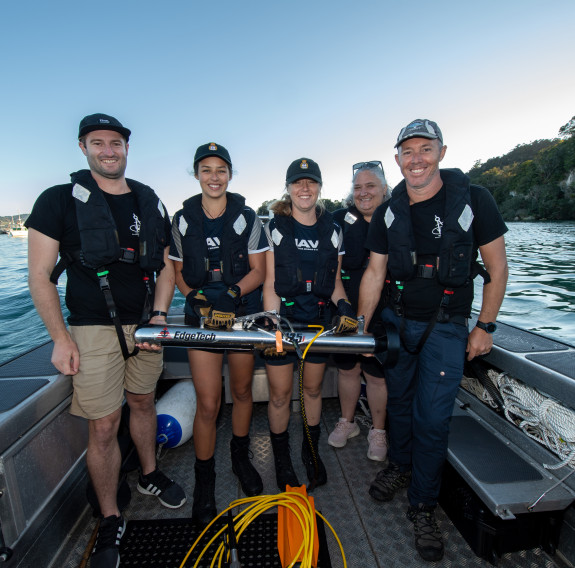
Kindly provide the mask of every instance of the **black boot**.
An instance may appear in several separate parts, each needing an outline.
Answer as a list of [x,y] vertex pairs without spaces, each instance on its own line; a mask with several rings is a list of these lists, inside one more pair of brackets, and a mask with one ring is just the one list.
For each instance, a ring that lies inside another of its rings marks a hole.
[[270,431],[270,435],[274,457],[277,485],[280,491],[284,492],[287,484],[293,487],[299,487],[300,485],[294,470],[290,454],[289,437],[288,430],[280,434],[275,434]]
[[304,426],[304,438],[302,442],[302,451],[301,455],[303,464],[305,465],[306,471],[310,484],[309,489],[311,490],[315,487],[323,485],[327,482],[327,475],[325,467],[320,457],[318,446],[321,430],[319,423],[317,426],[309,426],[309,431],[313,448],[313,455],[312,453]]
[[250,457],[250,449],[249,451],[250,440],[249,436],[239,437],[234,435],[230,443],[232,470],[239,480],[243,491],[247,497],[256,496],[262,493],[263,489],[263,483],[261,477],[251,462]]
[[194,467],[195,471],[195,483],[193,499],[192,515],[192,519],[203,525],[209,524],[217,514],[215,499],[215,481],[216,477],[215,468],[215,461],[213,457],[207,460],[201,460],[197,459]]

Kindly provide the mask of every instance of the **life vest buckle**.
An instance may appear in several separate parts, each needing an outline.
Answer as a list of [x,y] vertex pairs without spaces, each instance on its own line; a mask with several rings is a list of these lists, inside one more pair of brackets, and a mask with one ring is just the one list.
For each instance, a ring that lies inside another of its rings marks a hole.
[[119,261],[130,264],[134,264],[138,261],[138,256],[136,250],[131,248],[120,248],[120,254]]

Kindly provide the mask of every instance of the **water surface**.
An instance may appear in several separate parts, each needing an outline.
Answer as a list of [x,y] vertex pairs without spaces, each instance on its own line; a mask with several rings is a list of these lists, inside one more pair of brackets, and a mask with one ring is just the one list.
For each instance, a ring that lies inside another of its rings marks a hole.
[[[547,223],[508,223],[509,231],[506,238],[510,276],[505,298],[499,316],[501,321],[571,343],[575,345],[575,222]],[[49,337],[32,303],[27,284],[27,239],[19,239],[0,234],[0,257],[3,261],[0,276],[0,362],[6,361],[21,352],[46,341]],[[476,281],[476,299],[473,307],[478,310],[481,291],[481,281],[478,277]],[[58,288],[63,304],[65,273],[61,278]],[[175,303],[181,305],[183,300],[180,296]]]

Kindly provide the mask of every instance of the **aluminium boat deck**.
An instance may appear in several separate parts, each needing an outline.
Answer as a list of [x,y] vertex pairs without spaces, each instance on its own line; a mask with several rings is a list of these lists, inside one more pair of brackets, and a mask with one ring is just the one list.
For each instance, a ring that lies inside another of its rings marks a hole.
[[[374,501],[368,494],[368,486],[382,465],[367,459],[367,426],[361,425],[361,435],[350,440],[345,448],[335,449],[327,444],[327,434],[339,417],[339,405],[337,399],[324,399],[320,452],[328,472],[328,483],[313,492],[317,508],[333,526],[342,542],[349,567],[388,568],[429,567],[430,563],[421,560],[413,545],[412,525],[405,517],[407,502],[405,490],[399,493],[393,501],[384,504]],[[161,468],[181,484],[188,495],[188,502],[179,510],[169,510],[159,505],[155,498],[141,495],[134,489],[137,479],[135,472],[128,475],[133,497],[125,513],[127,520],[148,519],[169,519],[190,517],[192,507],[194,450],[192,439],[181,447],[167,450],[160,462]],[[232,474],[229,455],[229,442],[231,435],[231,405],[225,405],[219,422],[216,452],[216,502],[219,510],[243,495],[236,477]],[[251,435],[251,445],[254,455],[253,462],[264,479],[264,493],[276,493],[273,457],[269,439],[266,403],[255,403]],[[431,565],[453,568],[492,566],[488,562],[477,557],[439,506],[437,515],[445,542],[445,556],[442,561]],[[78,568],[96,522],[87,509],[70,538],[51,565],[60,568]],[[507,554],[498,559],[500,568],[551,568],[564,566],[557,556],[551,557],[540,548]],[[301,415],[293,412],[290,424],[292,440],[292,455],[296,471],[301,482],[306,481],[304,468],[299,457],[302,437],[301,430]],[[332,567],[343,567],[335,539],[328,532],[327,538]],[[151,561],[147,566],[161,568]]]

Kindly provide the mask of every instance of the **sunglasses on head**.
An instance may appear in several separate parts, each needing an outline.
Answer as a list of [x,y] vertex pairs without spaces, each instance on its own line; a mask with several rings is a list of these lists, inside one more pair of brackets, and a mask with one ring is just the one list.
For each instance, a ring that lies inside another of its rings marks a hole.
[[364,169],[368,169],[377,168],[379,167],[383,172],[382,162],[380,161],[368,161],[366,162],[360,162],[353,165],[353,173],[354,175],[357,170]]

